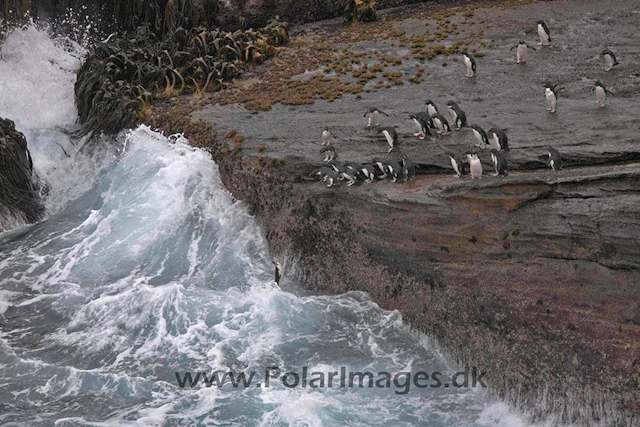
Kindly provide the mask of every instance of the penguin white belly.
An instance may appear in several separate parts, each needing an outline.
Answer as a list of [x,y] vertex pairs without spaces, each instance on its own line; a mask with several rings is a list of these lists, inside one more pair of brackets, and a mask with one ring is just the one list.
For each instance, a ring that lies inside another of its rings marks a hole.
[[491,154],[492,160],[494,167],[494,169],[497,176],[499,173],[497,157],[493,154]]
[[492,148],[494,148],[498,151],[502,150],[501,149],[499,141],[498,136],[494,133],[491,138],[490,141]]
[[444,126],[440,119],[436,118],[434,118],[433,121],[437,129],[439,134],[441,134],[445,132]]
[[322,134],[322,142],[326,144],[327,143],[329,142],[331,138],[331,134],[328,132],[324,131]]
[[393,148],[393,138],[389,132],[385,130],[383,133],[389,145]]
[[417,130],[417,133],[420,135],[424,134],[423,133],[422,125],[420,123],[417,119],[413,119],[415,125]]
[[518,63],[522,63],[526,62],[527,50],[527,46],[525,45],[519,45],[517,49],[517,61]]
[[437,112],[436,108],[431,105],[427,105],[427,113],[431,116],[437,113]]
[[454,109],[449,108],[449,114],[452,120],[452,122],[456,123],[458,118],[457,115],[457,114]]
[[547,105],[551,112],[555,112],[556,108],[557,100],[555,94],[552,92],[546,94]]
[[538,24],[538,33],[542,44],[547,45],[549,40],[549,37],[544,28],[541,24]]
[[606,98],[606,93],[604,89],[602,87],[598,86],[597,86],[595,90],[596,94],[597,101],[600,106],[604,106],[604,102]]
[[450,157],[451,164],[453,168],[456,173],[457,176],[460,176],[461,174],[461,172],[459,170],[458,165],[454,158]]
[[481,178],[482,174],[482,165],[480,161],[481,160],[472,160],[470,164],[470,166],[472,178]]
[[473,75],[472,65],[471,60],[467,57],[465,56],[464,58],[465,64],[467,71],[468,75]]
[[378,125],[379,123],[379,115],[378,111],[377,111],[370,113],[370,126],[371,124]]
[[550,165],[553,170],[555,170],[554,164],[554,160],[550,160]]
[[483,142],[484,142],[480,133],[474,129],[473,130],[473,134],[478,143],[479,144],[483,144]]
[[606,54],[604,57],[606,66],[606,71],[608,71],[612,69],[614,65],[614,63],[613,59],[610,55]]

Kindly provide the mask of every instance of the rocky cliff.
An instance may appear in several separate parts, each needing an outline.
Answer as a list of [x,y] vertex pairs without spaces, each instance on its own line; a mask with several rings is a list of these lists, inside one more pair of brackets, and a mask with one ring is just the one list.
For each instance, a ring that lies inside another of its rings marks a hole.
[[[234,196],[246,202],[260,221],[273,252],[286,258],[286,272],[319,292],[367,291],[382,308],[400,310],[409,325],[434,337],[459,361],[486,369],[495,392],[541,417],[553,414],[561,421],[592,425],[636,425],[640,404],[638,399],[640,339],[640,148],[638,134],[638,60],[632,56],[637,38],[637,19],[624,1],[588,2],[525,3],[517,2],[438,8],[423,5],[370,25],[345,28],[337,21],[297,28],[299,36],[279,58],[248,73],[231,88],[210,97],[182,98],[157,107],[149,123],[171,132],[184,131],[193,143],[210,150],[218,163],[224,183]],[[466,111],[470,123],[505,128],[510,139],[508,177],[490,177],[488,153],[480,152],[487,172],[481,181],[454,177],[444,149],[460,153],[473,147],[473,137],[468,129],[423,141],[414,137],[409,114],[422,110],[427,97],[443,109],[447,100],[454,100]],[[379,182],[332,189],[307,177],[321,163],[320,134],[326,125],[338,136],[335,144],[340,160],[364,162],[387,157],[384,137],[364,128],[363,112],[374,104],[388,113],[384,125],[399,125],[401,144],[389,157],[410,156],[420,167],[417,180],[406,183]],[[553,46],[531,52],[528,65],[516,65],[512,48],[521,38],[535,44],[531,29],[541,16],[554,31]],[[555,116],[545,111],[542,83],[550,79],[566,88]],[[606,74],[599,53],[602,34],[626,62]],[[616,93],[605,108],[598,108],[590,88],[597,77]],[[464,48],[475,53],[479,71],[476,79],[466,79],[457,53]],[[560,150],[566,168],[552,173],[546,165],[546,147],[550,144]]]
[[18,223],[32,223],[41,220],[44,215],[44,207],[41,201],[40,192],[40,183],[33,169],[33,163],[27,145],[26,139],[22,133],[16,130],[14,122],[8,119],[0,119],[0,231],[11,228]]

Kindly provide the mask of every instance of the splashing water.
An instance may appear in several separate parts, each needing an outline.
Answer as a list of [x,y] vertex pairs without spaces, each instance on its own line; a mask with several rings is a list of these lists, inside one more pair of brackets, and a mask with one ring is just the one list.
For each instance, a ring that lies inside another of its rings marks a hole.
[[262,382],[265,368],[274,365],[285,371],[300,372],[301,368],[328,373],[346,367],[349,371],[396,372],[439,371],[449,375],[454,371],[429,342],[408,330],[397,311],[383,311],[362,291],[335,296],[310,296],[285,278],[284,290],[275,286],[268,251],[257,222],[223,187],[216,167],[209,155],[180,141],[172,142],[142,125],[111,143],[116,149],[90,158],[74,155],[66,157],[59,146],[74,154],[74,147],[59,127],[74,126],[73,85],[83,51],[77,46],[66,48],[32,27],[11,34],[2,48],[0,64],[0,116],[12,118],[27,137],[38,171],[52,185],[45,222],[0,234],[0,424],[32,426],[214,425],[263,426],[391,426],[524,426],[522,419],[504,404],[492,402],[482,389],[414,388],[407,394],[396,394],[397,388],[288,387],[275,378],[269,387],[203,386],[180,388],[174,372],[255,371]]

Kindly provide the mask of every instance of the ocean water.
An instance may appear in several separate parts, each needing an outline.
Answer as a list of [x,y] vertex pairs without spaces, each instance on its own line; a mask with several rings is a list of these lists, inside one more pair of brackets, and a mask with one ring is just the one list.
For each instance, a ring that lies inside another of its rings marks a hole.
[[[37,172],[50,186],[46,220],[34,225],[15,224],[15,228],[0,235],[0,426],[176,426],[207,425],[242,426],[529,426],[522,415],[504,403],[496,402],[483,387],[406,387],[406,378],[419,372],[441,372],[441,383],[449,383],[454,372],[464,369],[449,362],[428,339],[408,329],[399,312],[382,310],[363,292],[332,296],[312,295],[286,275],[279,288],[275,283],[272,259],[257,221],[222,186],[217,167],[206,152],[190,147],[184,137],[168,138],[144,126],[124,132],[90,155],[77,154],[77,147],[62,130],[75,125],[73,83],[85,49],[67,40],[53,38],[32,26],[11,33],[0,50],[0,117],[11,118],[28,139]],[[186,373],[212,372],[255,373],[250,385],[208,385],[201,379],[193,386],[179,384]],[[393,379],[382,386],[341,387],[337,378],[330,388],[328,374],[368,370],[377,381],[387,371]],[[324,384],[301,384],[305,368],[311,377],[326,379]],[[268,388],[265,382],[269,367],[270,379]]]

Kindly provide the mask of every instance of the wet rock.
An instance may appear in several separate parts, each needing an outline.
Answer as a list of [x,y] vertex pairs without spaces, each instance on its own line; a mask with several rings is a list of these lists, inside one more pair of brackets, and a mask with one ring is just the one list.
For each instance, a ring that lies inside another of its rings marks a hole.
[[[295,266],[297,279],[318,292],[367,291],[382,308],[400,310],[406,323],[438,340],[454,359],[487,369],[491,384],[501,397],[527,406],[537,417],[555,413],[562,422],[589,425],[628,426],[629,415],[640,411],[637,383],[640,275],[640,150],[636,135],[638,104],[631,91],[618,97],[614,108],[597,109],[577,74],[601,72],[601,65],[585,61],[594,45],[584,16],[606,7],[609,14],[618,18],[615,29],[621,36],[619,49],[631,53],[638,24],[623,0],[591,3],[562,3],[562,17],[553,3],[535,3],[505,13],[498,25],[495,10],[483,11],[483,19],[495,24],[493,37],[501,39],[500,47],[486,51],[476,81],[465,80],[459,66],[433,68],[428,85],[400,87],[296,107],[275,104],[271,110],[253,114],[240,105],[209,105],[193,113],[190,118],[217,126],[218,133],[236,127],[245,136],[242,158],[225,155],[216,144],[211,149],[227,189],[250,206],[263,225],[271,249]],[[443,138],[419,141],[408,115],[423,108],[425,98],[436,98],[439,107],[452,98],[465,110],[471,123],[508,128],[510,174],[506,177],[489,177],[488,152],[480,153],[486,170],[482,180],[456,179],[444,150],[463,152],[472,147],[473,137],[467,130]],[[342,160],[363,163],[386,157],[387,141],[367,129],[362,115],[370,106],[379,106],[391,115],[382,125],[397,125],[403,144],[388,157],[407,155],[421,168],[415,182],[397,184],[386,181],[332,188],[303,179],[323,161],[318,153],[322,128],[329,125],[338,138],[335,144]],[[557,16],[555,23],[566,44],[538,52],[525,69],[504,58],[534,16]],[[573,94],[563,99],[558,115],[546,113],[538,82],[552,74],[560,76]],[[550,143],[560,151],[565,168],[557,173],[549,171],[545,149]],[[635,87],[627,74],[638,63],[629,53],[629,69],[606,76],[618,86]],[[256,169],[262,155],[285,163]],[[407,19],[396,24],[406,31],[425,24]],[[405,60],[405,71],[417,65]],[[371,45],[354,43],[358,48],[369,49]]]
[[33,162],[28,148],[26,139],[22,133],[16,130],[14,122],[8,119],[0,118],[0,231],[7,229],[17,222],[30,223],[39,221],[44,215],[44,207],[41,200],[40,191],[40,183],[33,169]]

